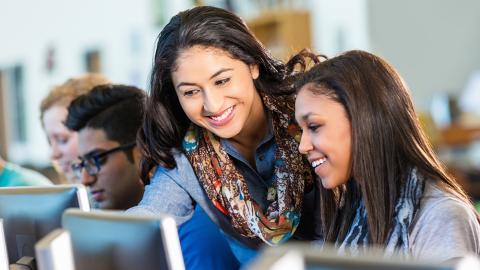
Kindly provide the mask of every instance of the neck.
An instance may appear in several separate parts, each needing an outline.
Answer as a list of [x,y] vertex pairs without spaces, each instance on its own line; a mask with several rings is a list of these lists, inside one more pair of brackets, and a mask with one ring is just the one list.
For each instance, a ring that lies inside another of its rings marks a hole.
[[[118,205],[111,210],[126,210],[133,207],[137,206],[140,202],[143,196],[143,191],[144,193],[143,185],[142,188],[136,191],[129,191],[132,192],[131,197],[127,198],[127,200],[124,200],[121,205]],[[135,194],[132,193],[135,192]]]
[[260,144],[261,140],[265,137],[268,131],[268,126],[267,117],[266,113],[264,109],[263,103],[258,93],[256,93],[255,100],[252,109],[249,116],[246,121],[245,125],[239,134],[229,140],[234,146],[238,150],[243,154],[245,158],[250,159],[254,154],[256,147]]
[[3,170],[5,165],[5,161],[4,160],[0,158],[0,174]]
[[238,135],[230,139],[234,143],[250,149],[256,147],[265,136],[268,130],[268,126],[266,113],[262,102],[260,97],[257,92],[255,99],[252,109],[246,121],[245,125]]

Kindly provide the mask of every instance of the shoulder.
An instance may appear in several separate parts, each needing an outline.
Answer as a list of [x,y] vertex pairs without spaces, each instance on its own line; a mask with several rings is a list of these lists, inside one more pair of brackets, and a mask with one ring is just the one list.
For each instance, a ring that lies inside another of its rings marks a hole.
[[432,182],[427,182],[417,218],[417,221],[426,220],[434,221],[437,220],[448,220],[452,219],[457,220],[464,221],[476,220],[476,215],[473,206],[441,188],[436,184]]
[[176,220],[177,224],[181,224],[191,218],[193,213],[194,201],[203,203],[205,201],[203,191],[193,170],[188,160],[184,154],[176,152],[174,156],[177,164],[175,168],[171,169],[160,167],[157,168],[154,175],[151,179],[150,184],[145,186],[145,191],[143,197],[138,206],[129,209],[129,212],[142,213],[167,213],[173,216]]
[[[176,196],[176,192],[183,191],[188,193],[192,192],[199,187],[197,178],[193,169],[185,155],[182,153],[175,153],[174,157],[176,162],[176,167],[174,168],[157,167],[155,173],[151,179],[150,184],[145,187],[145,194],[149,195],[148,194],[152,193],[156,195],[160,194],[164,195],[165,192],[170,193],[174,197]],[[146,197],[144,194],[144,198]]]
[[187,179],[196,178],[195,173],[187,157],[182,153],[177,151],[173,154],[176,162],[176,167],[171,169],[163,167],[158,166],[150,182],[153,184],[160,181],[172,180],[182,186],[188,183]]
[[480,254],[480,225],[473,207],[468,203],[443,190],[433,182],[427,181],[425,191],[421,203],[420,208],[412,224],[410,236],[410,244],[415,257],[428,257],[433,258],[440,257],[445,260],[462,257],[470,253]]

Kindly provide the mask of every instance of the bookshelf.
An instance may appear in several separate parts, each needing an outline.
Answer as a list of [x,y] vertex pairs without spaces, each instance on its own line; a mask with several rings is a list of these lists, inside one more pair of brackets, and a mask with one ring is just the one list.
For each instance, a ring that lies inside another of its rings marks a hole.
[[273,56],[279,59],[286,60],[292,55],[304,48],[310,48],[312,44],[311,37],[310,18],[310,14],[308,11],[298,10],[272,10],[270,11],[262,11],[259,16],[247,21],[247,24],[257,38],[269,49]]

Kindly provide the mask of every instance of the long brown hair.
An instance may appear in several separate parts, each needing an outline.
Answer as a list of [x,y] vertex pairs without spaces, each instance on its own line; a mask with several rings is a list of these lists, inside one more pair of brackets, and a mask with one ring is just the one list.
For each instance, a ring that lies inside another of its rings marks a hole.
[[306,88],[315,94],[326,95],[344,106],[351,123],[352,135],[352,155],[351,179],[344,186],[331,190],[320,187],[320,209],[322,217],[322,227],[326,242],[343,241],[353,220],[360,198],[362,198],[366,208],[371,244],[384,244],[392,225],[394,210],[402,186],[413,167],[428,180],[439,180],[440,186],[465,202],[469,202],[468,196],[455,180],[447,174],[442,164],[437,158],[420,126],[408,88],[396,70],[383,59],[365,51],[350,51],[315,65],[296,82],[296,89],[300,89],[308,83],[311,87]]

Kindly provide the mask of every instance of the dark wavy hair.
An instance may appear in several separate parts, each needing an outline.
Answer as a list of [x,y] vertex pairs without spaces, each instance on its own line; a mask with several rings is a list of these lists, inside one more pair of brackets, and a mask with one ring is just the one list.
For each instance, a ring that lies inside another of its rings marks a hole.
[[174,168],[176,164],[172,150],[180,148],[182,140],[190,122],[179,103],[170,74],[175,68],[177,58],[182,51],[197,45],[217,48],[229,53],[234,59],[238,59],[248,65],[259,65],[259,77],[254,82],[257,91],[273,95],[281,95],[294,93],[291,85],[294,68],[301,71],[305,66],[307,50],[295,56],[286,64],[274,59],[254,36],[243,21],[236,15],[228,11],[218,8],[206,6],[201,6],[181,12],[174,16],[161,32],[158,39],[151,76],[150,88],[150,94],[148,99],[144,123],[137,140],[142,152],[142,179],[145,183],[149,183],[149,173],[158,165],[168,168]]
[[446,171],[434,153],[419,123],[408,88],[396,70],[383,59],[365,51],[350,51],[336,57],[320,62],[301,76],[295,84],[296,91],[310,91],[316,95],[324,95],[343,105],[351,122],[352,142],[351,154],[352,158],[351,176],[355,181],[348,181],[346,185],[333,189],[325,189],[320,184],[320,208],[323,233],[327,242],[343,241],[353,220],[360,197],[364,201],[368,215],[367,220],[372,244],[384,245],[391,227],[395,206],[399,196],[401,187],[408,177],[411,169],[415,167],[428,180],[439,180],[442,187],[462,200],[469,203],[469,198],[460,186]]
[[[107,84],[94,87],[91,91],[74,99],[68,108],[68,115],[65,124],[70,130],[77,131],[87,128],[99,129],[104,131],[108,139],[118,142],[120,144],[126,144],[135,142],[137,134],[141,126],[144,114],[144,108],[146,99],[146,95],[144,91],[132,86]],[[129,160],[133,163],[133,157],[130,152],[126,152]]]

